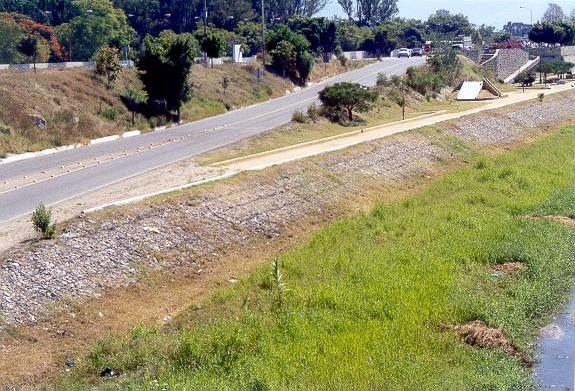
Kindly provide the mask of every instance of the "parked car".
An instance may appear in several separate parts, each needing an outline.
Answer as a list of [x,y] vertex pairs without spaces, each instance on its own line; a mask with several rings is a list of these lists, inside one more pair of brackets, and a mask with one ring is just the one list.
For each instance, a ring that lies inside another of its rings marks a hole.
[[405,48],[400,48],[397,52],[397,57],[399,58],[404,57],[408,58],[411,57],[411,52],[409,49]]
[[411,50],[411,56],[420,56],[420,57],[424,55],[424,52],[422,48],[415,48]]

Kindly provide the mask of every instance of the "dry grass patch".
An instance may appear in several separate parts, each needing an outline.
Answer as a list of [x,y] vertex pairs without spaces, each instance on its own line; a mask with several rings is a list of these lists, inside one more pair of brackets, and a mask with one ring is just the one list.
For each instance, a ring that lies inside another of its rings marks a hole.
[[487,326],[483,321],[477,320],[466,323],[450,327],[466,344],[480,348],[501,349],[510,355],[518,358],[524,365],[529,366],[533,364],[531,359],[526,355],[518,350],[516,346],[508,339],[504,332],[500,329]]

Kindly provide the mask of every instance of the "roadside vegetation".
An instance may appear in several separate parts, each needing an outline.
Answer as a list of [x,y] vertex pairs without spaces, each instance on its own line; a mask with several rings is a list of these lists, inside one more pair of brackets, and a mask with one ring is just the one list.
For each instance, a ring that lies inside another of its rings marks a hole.
[[[70,372],[63,375],[56,386],[68,389],[162,389],[202,388],[235,389],[376,389],[532,389],[530,366],[535,336],[570,290],[573,279],[575,232],[556,217],[572,220],[575,182],[575,127],[571,126],[510,152],[495,157],[485,156],[464,146],[468,166],[445,176],[420,193],[394,202],[378,204],[371,212],[338,221],[314,234],[305,244],[282,254],[250,276],[221,291],[205,302],[194,303],[165,328],[137,327],[128,335],[112,335],[98,341]],[[478,338],[463,339],[471,329],[477,335],[495,330],[496,340],[485,342]],[[123,374],[117,378],[102,380],[109,372]]]
[[405,77],[396,76],[390,77],[382,73],[378,75],[376,87],[369,89],[353,83],[340,83],[324,89],[320,94],[321,105],[313,105],[307,110],[294,112],[291,123],[205,154],[199,157],[201,164],[210,164],[297,144],[358,131],[370,127],[418,117],[440,111],[457,112],[480,106],[486,102],[459,102],[454,100],[453,87],[465,79],[494,78],[491,73],[483,70],[452,50],[446,50],[431,56],[429,63],[419,67],[410,67]]

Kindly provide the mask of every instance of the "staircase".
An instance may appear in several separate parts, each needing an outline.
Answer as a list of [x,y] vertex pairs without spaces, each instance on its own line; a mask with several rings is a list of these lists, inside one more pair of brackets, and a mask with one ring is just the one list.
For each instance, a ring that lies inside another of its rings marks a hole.
[[514,79],[522,73],[531,71],[534,68],[540,63],[540,57],[536,57],[536,58],[529,61],[524,65],[512,74],[507,77],[504,81],[505,83],[509,83],[514,81]]
[[482,67],[490,65],[497,57],[499,53],[499,49],[498,49],[493,53],[483,53],[480,58],[480,66],[482,66]]

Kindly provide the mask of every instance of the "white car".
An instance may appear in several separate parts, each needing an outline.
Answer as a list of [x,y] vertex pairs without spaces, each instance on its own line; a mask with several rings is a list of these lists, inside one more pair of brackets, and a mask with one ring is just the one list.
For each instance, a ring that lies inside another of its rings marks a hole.
[[402,48],[397,51],[397,57],[399,58],[404,57],[408,58],[411,57],[411,52],[409,49],[405,48]]

